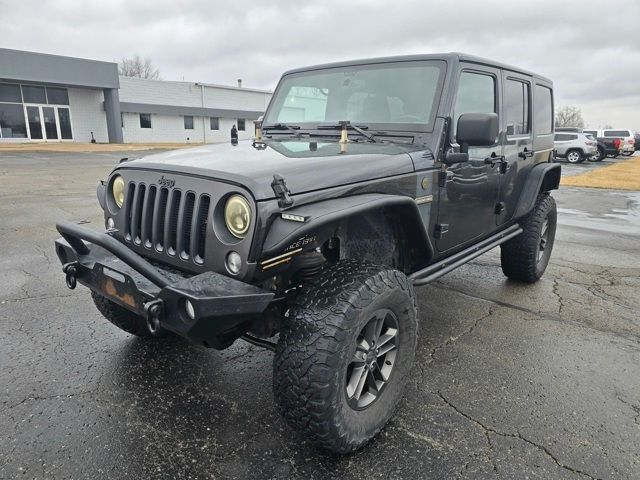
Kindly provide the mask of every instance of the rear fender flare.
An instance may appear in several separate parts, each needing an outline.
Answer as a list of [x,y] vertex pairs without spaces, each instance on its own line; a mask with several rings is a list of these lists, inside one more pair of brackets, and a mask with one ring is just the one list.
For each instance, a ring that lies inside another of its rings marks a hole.
[[536,165],[531,169],[524,187],[519,198],[517,207],[515,211],[514,218],[519,218],[530,212],[534,206],[539,193],[553,190],[559,188],[561,173],[561,165],[556,163],[541,163]]

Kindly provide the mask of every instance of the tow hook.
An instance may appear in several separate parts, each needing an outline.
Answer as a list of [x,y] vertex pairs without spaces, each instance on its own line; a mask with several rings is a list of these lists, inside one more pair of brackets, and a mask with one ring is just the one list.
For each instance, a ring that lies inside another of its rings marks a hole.
[[150,333],[154,335],[158,334],[160,327],[160,318],[162,314],[163,309],[161,300],[153,300],[153,301],[145,303],[144,308],[147,314],[147,318],[146,323],[148,329]]
[[66,275],[65,281],[68,288],[72,290],[76,288],[77,284],[77,270],[75,264],[67,264],[63,267],[63,271]]

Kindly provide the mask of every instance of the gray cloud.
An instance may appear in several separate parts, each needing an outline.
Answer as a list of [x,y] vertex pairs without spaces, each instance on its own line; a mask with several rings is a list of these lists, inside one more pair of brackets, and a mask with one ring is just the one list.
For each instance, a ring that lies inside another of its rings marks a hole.
[[242,77],[246,86],[273,88],[282,71],[300,66],[352,58],[448,51],[461,51],[524,67],[552,78],[555,82],[557,105],[570,104],[582,107],[588,124],[598,126],[606,123],[640,129],[640,93],[637,86],[640,75],[640,42],[636,27],[640,14],[640,4],[635,0],[618,0],[614,9],[603,10],[584,1],[523,0],[519,1],[476,0],[340,1],[303,2],[290,0],[221,2],[201,0],[139,2],[116,0],[93,2],[62,1],[50,2],[0,0],[0,45],[5,47],[117,61],[121,57],[138,53],[152,58],[166,79],[232,84]]

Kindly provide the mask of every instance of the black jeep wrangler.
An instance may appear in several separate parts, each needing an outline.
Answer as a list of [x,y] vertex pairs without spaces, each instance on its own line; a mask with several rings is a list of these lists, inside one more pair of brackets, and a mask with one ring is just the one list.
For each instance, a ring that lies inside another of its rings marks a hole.
[[255,140],[236,145],[210,145],[121,162],[98,187],[98,199],[104,211],[106,231],[98,232],[67,222],[56,225],[62,236],[55,244],[70,289],[78,282],[90,288],[98,310],[112,323],[135,336],[157,338],[173,333],[205,346],[223,350],[239,338],[275,350],[273,389],[278,407],[288,423],[323,447],[341,453],[353,451],[375,436],[392,415],[412,366],[418,331],[418,314],[414,286],[428,283],[499,245],[504,275],[520,282],[537,282],[549,262],[556,230],[556,206],[549,192],[559,186],[560,166],[550,162],[553,148],[553,97],[551,81],[520,69],[461,54],[442,54],[362,60],[297,69],[283,75],[261,122],[256,122]]

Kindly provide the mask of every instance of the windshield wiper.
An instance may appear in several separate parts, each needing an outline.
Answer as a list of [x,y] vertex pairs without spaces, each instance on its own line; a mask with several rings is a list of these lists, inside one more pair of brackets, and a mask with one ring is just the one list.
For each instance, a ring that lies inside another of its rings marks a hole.
[[294,134],[296,137],[300,137],[301,133],[296,130],[300,130],[300,126],[294,125],[290,125],[283,123],[275,123],[277,124],[269,125],[263,125],[262,129],[265,130],[271,130],[269,129],[278,130],[287,130]]
[[371,142],[376,143],[380,143],[380,140],[376,139],[374,135],[365,131],[365,129],[368,129],[369,127],[365,125],[361,126],[353,125],[349,121],[346,121],[335,124],[324,125],[320,125],[317,127],[319,130],[326,129],[332,129],[332,130],[345,128],[354,130],[360,134],[365,137]]

